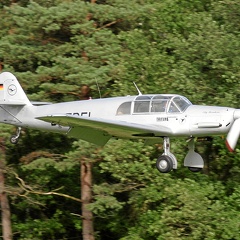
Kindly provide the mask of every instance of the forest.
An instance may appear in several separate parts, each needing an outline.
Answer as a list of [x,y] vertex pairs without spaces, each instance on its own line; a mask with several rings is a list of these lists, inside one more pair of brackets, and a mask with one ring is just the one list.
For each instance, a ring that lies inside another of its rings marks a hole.
[[[188,150],[185,138],[171,138],[171,148],[178,160],[179,166],[177,170],[166,174],[159,173],[155,167],[156,158],[163,152],[162,139],[158,144],[146,146],[143,141],[111,140],[102,148],[81,140],[70,138],[64,135],[24,129],[17,145],[10,144],[9,138],[17,130],[13,126],[0,124],[0,195],[2,219],[0,234],[4,240],[38,240],[42,239],[69,240],[79,239],[86,240],[192,240],[205,239],[209,240],[222,239],[235,240],[240,239],[240,147],[238,143],[235,153],[230,153],[225,146],[225,136],[216,136],[206,141],[196,141],[196,150],[204,157],[205,167],[200,173],[192,173],[183,166],[183,160]],[[185,96],[194,104],[224,106],[240,108],[240,1],[226,0],[54,0],[1,0],[0,5],[0,71],[10,71],[17,77],[27,95],[31,101],[62,102],[82,99],[81,86],[86,85],[90,87],[92,98],[132,95],[138,95],[133,83],[134,81],[142,93],[173,93]],[[92,195],[84,209],[90,214],[90,233],[85,231],[82,196],[84,195],[82,173],[84,165],[90,172],[90,184],[88,190]],[[6,234],[3,198],[8,202],[8,237]]]

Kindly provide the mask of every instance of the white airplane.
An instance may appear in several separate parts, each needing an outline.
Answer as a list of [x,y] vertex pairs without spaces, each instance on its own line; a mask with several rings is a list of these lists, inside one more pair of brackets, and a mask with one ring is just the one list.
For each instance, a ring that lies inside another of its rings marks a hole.
[[11,143],[17,143],[22,128],[29,128],[64,133],[69,136],[81,139],[102,146],[106,144],[110,138],[135,139],[145,139],[147,144],[154,143],[159,143],[163,138],[163,143],[164,153],[157,158],[156,165],[157,169],[163,173],[169,172],[173,169],[177,169],[177,162],[176,158],[170,151],[170,137],[187,137],[189,151],[184,160],[184,165],[194,172],[200,171],[204,166],[204,162],[202,158],[194,149],[194,138],[196,137],[227,134],[226,145],[230,151],[234,151],[240,134],[240,109],[236,109],[227,107],[209,106],[193,105],[188,99],[183,96],[172,94],[152,94],[142,95],[138,89],[139,95],[135,96],[130,96],[68,102],[54,104],[38,102],[30,102],[15,76],[11,73],[7,72],[0,73],[0,122],[17,126],[17,133],[10,138]]

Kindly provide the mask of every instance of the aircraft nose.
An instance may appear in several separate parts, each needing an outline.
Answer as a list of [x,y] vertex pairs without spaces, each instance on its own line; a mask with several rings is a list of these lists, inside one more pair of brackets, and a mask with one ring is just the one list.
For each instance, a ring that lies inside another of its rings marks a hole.
[[234,120],[234,121],[227,135],[226,142],[227,147],[229,150],[229,151],[233,152],[237,144],[238,140],[240,136],[240,109],[236,109],[233,114]]

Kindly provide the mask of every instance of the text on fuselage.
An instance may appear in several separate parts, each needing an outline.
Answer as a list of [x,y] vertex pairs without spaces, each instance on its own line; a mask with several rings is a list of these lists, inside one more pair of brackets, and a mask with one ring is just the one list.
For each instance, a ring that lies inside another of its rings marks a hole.
[[70,113],[66,113],[66,115],[74,116],[89,117],[90,117],[91,113],[92,112],[88,112],[86,111],[84,112],[78,112]]
[[168,121],[168,117],[157,117],[156,120],[157,122],[164,121]]

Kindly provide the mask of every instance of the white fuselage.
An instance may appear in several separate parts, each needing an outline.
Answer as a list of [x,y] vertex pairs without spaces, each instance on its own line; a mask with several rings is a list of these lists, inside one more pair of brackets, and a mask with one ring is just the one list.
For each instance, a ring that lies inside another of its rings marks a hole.
[[[171,112],[170,105],[166,111],[161,112],[148,110],[150,111],[138,112],[136,110],[136,100],[137,96],[125,96],[127,97],[122,97],[99,99],[61,103],[38,106],[28,105],[22,106],[0,105],[0,122],[14,125],[26,128],[31,128],[55,132],[63,132],[67,133],[70,130],[68,126],[65,127],[49,123],[36,119],[38,117],[59,114],[64,114],[83,117],[95,118],[140,124],[149,125],[156,127],[165,127],[171,129],[164,135],[171,136],[201,136],[226,134],[229,130],[234,121],[234,113],[235,109],[226,107],[206,106],[194,105],[190,104],[184,111],[179,111]],[[123,114],[119,113],[119,106],[124,103],[128,103],[129,107],[129,110]],[[119,137],[127,137],[131,138],[133,136],[127,136],[119,131]]]

